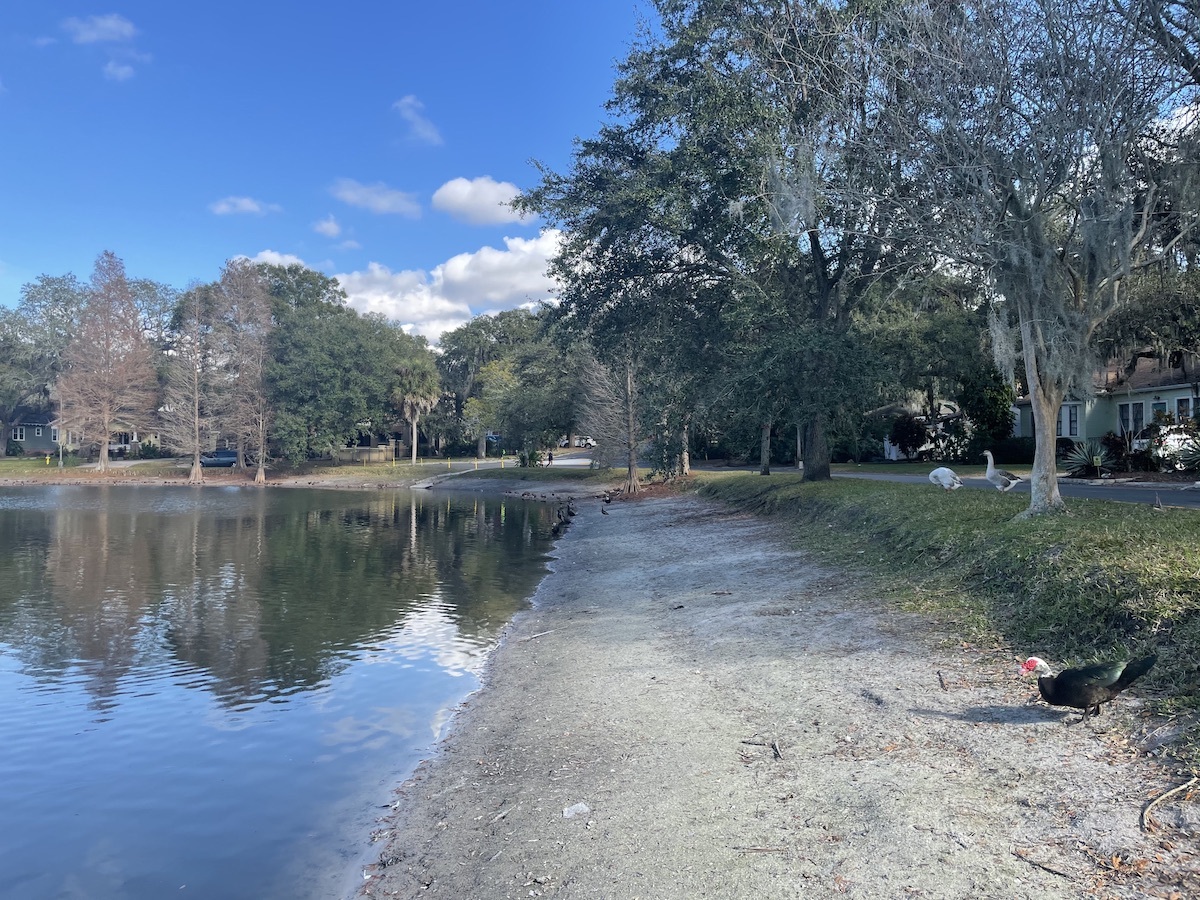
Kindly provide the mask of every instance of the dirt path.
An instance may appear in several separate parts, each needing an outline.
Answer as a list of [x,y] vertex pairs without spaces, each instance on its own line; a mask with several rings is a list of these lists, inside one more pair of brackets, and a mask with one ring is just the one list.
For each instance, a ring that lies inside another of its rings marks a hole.
[[1199,897],[1196,803],[1164,803],[1154,814],[1164,829],[1149,835],[1138,824],[1143,805],[1175,782],[1123,739],[1142,723],[1135,697],[1124,698],[1096,724],[1063,726],[1078,717],[1036,703],[1010,652],[982,652],[938,636],[918,617],[887,612],[856,583],[821,568],[777,538],[770,524],[687,498],[615,502],[603,516],[598,502],[583,503],[530,610],[514,622],[490,666],[486,686],[460,712],[451,733],[399,793],[392,816],[380,825],[379,856],[361,897],[558,898],[963,898]]

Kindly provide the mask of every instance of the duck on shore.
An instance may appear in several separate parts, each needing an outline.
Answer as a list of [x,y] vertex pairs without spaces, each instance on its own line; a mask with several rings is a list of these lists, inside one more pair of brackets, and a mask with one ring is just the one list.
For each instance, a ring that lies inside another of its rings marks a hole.
[[1156,662],[1157,656],[1150,655],[1134,660],[1120,660],[1067,669],[1056,675],[1045,661],[1035,656],[1029,657],[1022,666],[1022,673],[1035,672],[1038,676],[1038,686],[1043,700],[1052,705],[1076,708],[1083,711],[1083,720],[1090,715],[1099,715],[1101,704],[1113,701],[1120,693],[1148,672]]

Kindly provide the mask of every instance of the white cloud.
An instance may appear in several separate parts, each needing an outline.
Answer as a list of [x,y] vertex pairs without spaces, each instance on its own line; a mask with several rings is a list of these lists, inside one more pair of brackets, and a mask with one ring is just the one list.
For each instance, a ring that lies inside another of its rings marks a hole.
[[351,239],[347,239],[337,245],[338,249],[347,250],[358,250],[362,248],[362,246],[358,241]]
[[331,213],[329,216],[313,224],[313,230],[316,232],[332,239],[338,237],[341,233],[341,227],[334,216]]
[[471,309],[465,301],[456,301],[441,295],[435,282],[422,270],[392,271],[382,264],[370,262],[365,272],[360,271],[334,275],[348,295],[350,306],[362,313],[380,313],[401,325],[406,332],[422,334],[434,341],[445,331],[458,327],[471,319]]
[[392,188],[381,182],[370,185],[366,185],[349,178],[342,178],[337,180],[331,189],[333,195],[349,205],[367,209],[373,212],[383,214],[398,214],[417,219],[420,215],[420,206],[412,195]]
[[268,249],[260,252],[252,257],[241,257],[249,259],[253,263],[265,263],[271,265],[287,266],[294,265],[306,266],[305,262],[300,258],[291,254],[282,253]]
[[476,252],[456,255],[434,270],[434,276],[448,297],[483,301],[515,308],[523,301],[544,299],[550,295],[553,283],[546,273],[548,261],[557,252],[560,242],[560,231],[547,229],[535,239],[505,238],[505,250],[485,246]]
[[425,143],[437,146],[442,144],[443,140],[436,126],[422,114],[423,104],[413,95],[407,95],[394,102],[392,106],[410,126],[412,136]]
[[118,14],[109,14],[100,16],[91,16],[85,19],[73,17],[65,20],[62,24],[63,29],[70,35],[73,42],[79,44],[118,42],[130,41],[139,32],[131,22]]
[[250,197],[240,196],[228,196],[209,205],[210,211],[217,215],[264,215],[274,212],[278,212],[282,209],[279,205],[266,203]]
[[349,305],[361,312],[381,313],[402,325],[406,331],[423,335],[435,343],[443,332],[459,327],[478,314],[526,306],[552,297],[554,285],[545,272],[550,257],[559,249],[560,233],[549,229],[535,239],[506,238],[504,250],[489,247],[455,256],[428,273],[422,270],[392,271],[381,263],[371,262],[367,270],[335,275],[349,297]]
[[470,180],[460,177],[446,182],[432,196],[432,205],[460,220],[473,224],[497,224],[532,221],[533,216],[521,216],[508,205],[521,192],[516,186],[508,182],[498,182],[489,177],[485,176]]
[[111,60],[103,67],[103,73],[108,80],[117,81],[125,81],[134,76],[135,70],[128,64]]

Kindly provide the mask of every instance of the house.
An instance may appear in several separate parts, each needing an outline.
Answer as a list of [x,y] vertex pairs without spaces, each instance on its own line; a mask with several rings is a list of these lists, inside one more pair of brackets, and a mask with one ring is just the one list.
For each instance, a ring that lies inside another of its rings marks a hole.
[[[1069,397],[1059,408],[1057,435],[1077,443],[1102,437],[1109,432],[1132,437],[1159,418],[1180,422],[1200,416],[1200,356],[1176,350],[1164,358],[1158,355],[1140,354],[1129,364],[1111,362],[1095,373],[1091,395]],[[1015,436],[1034,436],[1031,403],[1026,396],[1016,401]]]
[[58,428],[56,422],[51,422],[50,417],[42,413],[27,413],[19,417],[14,424],[9,424],[0,429],[0,437],[6,450],[15,444],[21,449],[17,452],[22,455],[35,455],[58,454]]

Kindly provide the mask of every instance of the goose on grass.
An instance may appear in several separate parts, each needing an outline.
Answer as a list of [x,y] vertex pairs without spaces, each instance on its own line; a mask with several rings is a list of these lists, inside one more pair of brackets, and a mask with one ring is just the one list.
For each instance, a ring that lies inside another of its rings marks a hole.
[[1023,480],[1021,477],[1005,470],[996,468],[991,450],[985,450],[983,454],[987,460],[986,479],[1000,491],[1004,492],[1010,490]]

